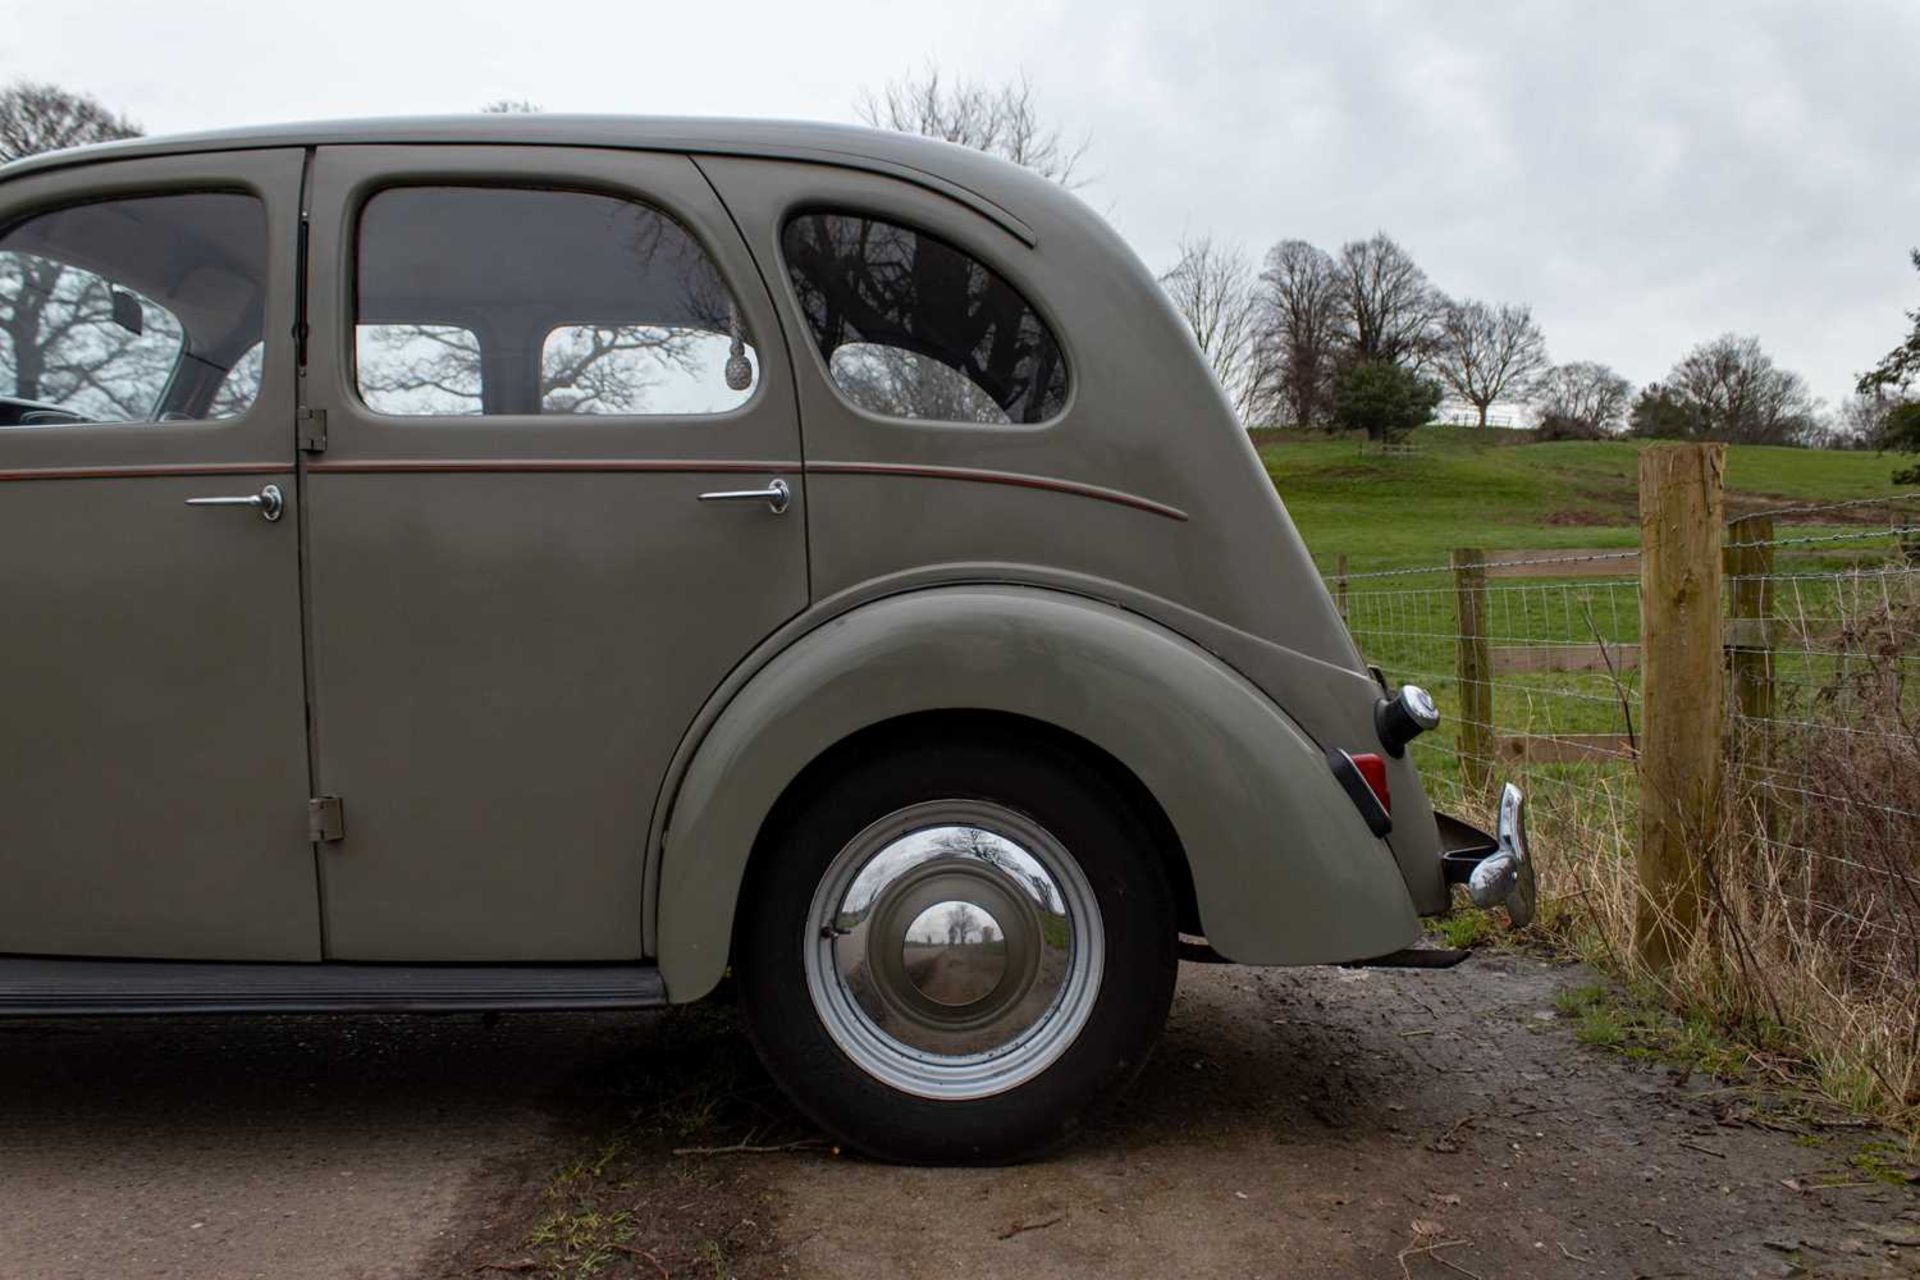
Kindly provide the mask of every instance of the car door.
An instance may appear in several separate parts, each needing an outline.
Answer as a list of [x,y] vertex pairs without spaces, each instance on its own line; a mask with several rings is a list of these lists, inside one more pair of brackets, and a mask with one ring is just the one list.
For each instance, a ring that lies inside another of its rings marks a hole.
[[293,290],[302,153],[296,149],[116,160],[26,174],[0,186],[0,952],[154,958],[315,959],[320,953],[314,858],[307,832],[308,782],[302,668],[294,430]]
[[766,290],[713,192],[687,156],[572,147],[322,147],[313,172],[310,408],[324,415],[324,447],[305,462],[316,766],[319,789],[341,799],[342,835],[320,853],[328,956],[364,960],[602,961],[642,955],[643,846],[663,772],[702,703],[735,663],[807,601],[804,505],[792,381]]

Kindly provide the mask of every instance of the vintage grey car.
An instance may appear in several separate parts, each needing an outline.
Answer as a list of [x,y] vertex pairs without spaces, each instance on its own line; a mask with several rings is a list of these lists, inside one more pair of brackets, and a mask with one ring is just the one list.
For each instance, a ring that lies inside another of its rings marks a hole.
[[1246,437],[1152,275],[1079,199],[1025,171],[968,150],[883,132],[816,125],[527,116],[351,122],[138,141],[37,157],[0,173],[0,1014],[625,1009],[703,998],[731,972],[749,1032],[772,1074],[826,1130],[887,1159],[1001,1161],[1057,1144],[1140,1069],[1165,1019],[1182,953],[1270,966],[1400,960],[1458,881],[1524,920],[1533,898],[1519,792],[1508,790],[1493,836],[1433,814],[1405,746],[1437,720],[1429,697],[1366,668]]

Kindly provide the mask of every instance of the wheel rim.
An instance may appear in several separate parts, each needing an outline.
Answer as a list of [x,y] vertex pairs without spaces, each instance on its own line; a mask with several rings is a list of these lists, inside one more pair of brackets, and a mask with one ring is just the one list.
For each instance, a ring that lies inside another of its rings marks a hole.
[[854,837],[833,860],[814,895],[805,938],[806,982],[816,1011],[832,1039],[861,1069],[895,1089],[926,1098],[961,1100],[1005,1092],[1043,1073],[1079,1035],[1092,1011],[1104,966],[1104,935],[1094,894],[1079,865],[1060,842],[1030,817],[980,799],[921,803],[889,814]]

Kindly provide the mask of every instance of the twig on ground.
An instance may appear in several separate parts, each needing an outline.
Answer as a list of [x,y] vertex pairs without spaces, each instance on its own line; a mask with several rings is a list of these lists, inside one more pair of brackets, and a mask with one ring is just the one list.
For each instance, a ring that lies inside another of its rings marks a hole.
[[749,1154],[779,1153],[821,1146],[821,1139],[804,1139],[782,1144],[758,1145],[745,1142],[726,1146],[699,1146],[675,1148],[671,1151],[674,1156],[696,1155]]
[[1473,1241],[1466,1239],[1453,1239],[1420,1246],[1409,1245],[1396,1255],[1404,1280],[1412,1280],[1407,1264],[1408,1257],[1426,1256],[1455,1272],[1471,1277],[1475,1280],[1485,1280],[1478,1273],[1445,1258],[1438,1251],[1446,1248],[1471,1245]]
[[659,1273],[661,1280],[671,1280],[670,1272],[654,1253],[648,1250],[634,1246],[622,1244],[615,1244],[615,1249],[633,1256],[643,1257],[653,1264]]
[[1727,1158],[1725,1153],[1685,1139],[1680,1139],[1677,1145],[1722,1159]]
[[1429,1149],[1442,1154],[1452,1154],[1461,1149],[1457,1139],[1461,1131],[1475,1122],[1476,1118],[1473,1114],[1468,1114],[1455,1123],[1444,1135],[1428,1144]]
[[1582,1263],[1591,1263],[1595,1259],[1590,1255],[1584,1256],[1576,1254],[1567,1249],[1563,1242],[1556,1242],[1561,1253],[1567,1259]]
[[1064,1211],[1045,1218],[1026,1221],[1016,1221],[999,1233],[998,1238],[1003,1240],[1012,1238],[1025,1232],[1042,1229],[1057,1224],[1067,1217]]

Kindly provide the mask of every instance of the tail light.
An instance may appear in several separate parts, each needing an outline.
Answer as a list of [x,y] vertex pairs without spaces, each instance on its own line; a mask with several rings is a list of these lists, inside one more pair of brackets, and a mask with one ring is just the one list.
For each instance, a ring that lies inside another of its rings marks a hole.
[[1353,754],[1336,748],[1327,752],[1327,760],[1338,782],[1359,811],[1373,835],[1385,837],[1391,830],[1390,799],[1385,760],[1382,756],[1372,753]]
[[1352,756],[1355,765],[1365,782],[1384,810],[1390,814],[1392,806],[1385,760],[1380,754],[1362,753]]

